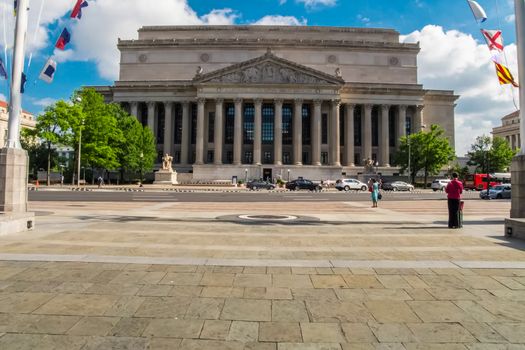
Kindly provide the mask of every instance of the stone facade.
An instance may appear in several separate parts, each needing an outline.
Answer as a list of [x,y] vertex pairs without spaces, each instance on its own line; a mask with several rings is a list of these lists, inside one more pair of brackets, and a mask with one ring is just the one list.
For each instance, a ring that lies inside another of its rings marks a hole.
[[[8,123],[8,104],[4,101],[0,101],[0,147],[2,147],[7,143],[8,131],[7,133]],[[23,111],[22,113],[21,122],[22,128],[34,129],[36,125],[36,118],[30,112]]]
[[400,171],[392,165],[392,157],[402,136],[419,131],[424,125],[439,124],[443,126],[450,141],[454,146],[454,108],[457,97],[450,91],[425,90],[417,81],[417,64],[418,44],[400,44],[398,31],[383,29],[318,27],[251,26],[177,26],[173,27],[142,27],[137,40],[119,40],[118,47],[121,53],[120,76],[113,87],[96,87],[108,100],[120,103],[143,123],[152,129],[158,141],[159,156],[166,153],[173,155],[173,166],[179,173],[192,172],[194,180],[222,180],[236,176],[243,179],[247,171],[251,177],[286,178],[290,173],[315,180],[340,178],[344,175],[355,176],[364,172],[363,162],[368,159],[377,163],[377,170],[385,175],[393,175]]
[[513,150],[520,148],[521,141],[520,132],[520,111],[516,111],[505,116],[501,120],[503,125],[493,128],[492,132],[493,136],[501,137],[505,139],[509,144]]

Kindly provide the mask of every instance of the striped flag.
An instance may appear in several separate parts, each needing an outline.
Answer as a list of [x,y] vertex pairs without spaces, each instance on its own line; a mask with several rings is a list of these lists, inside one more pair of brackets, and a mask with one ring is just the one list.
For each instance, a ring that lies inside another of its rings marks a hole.
[[81,19],[82,15],[82,9],[88,6],[88,2],[84,0],[77,0],[77,1],[70,15],[71,18],[74,18]]
[[515,87],[519,87],[519,86],[515,81],[509,69],[503,65],[499,63],[495,62],[496,70],[500,85],[511,84]]
[[65,27],[55,45],[56,48],[61,50],[65,50],[65,46],[70,42],[71,38],[71,36],[69,32]]

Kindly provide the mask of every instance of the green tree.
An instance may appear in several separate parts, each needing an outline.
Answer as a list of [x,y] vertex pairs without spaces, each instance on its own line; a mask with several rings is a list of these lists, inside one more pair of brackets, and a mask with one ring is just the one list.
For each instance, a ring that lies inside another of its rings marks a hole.
[[471,145],[471,149],[468,153],[469,160],[469,164],[477,167],[476,172],[485,173],[503,172],[507,171],[510,166],[512,159],[517,153],[517,151],[513,151],[507,141],[500,137],[494,137],[493,139],[489,136],[483,135],[476,138],[476,141]]
[[461,167],[461,165],[460,164],[456,162],[451,168],[450,166],[448,173],[449,177],[453,177],[452,176],[453,173],[457,173],[459,178],[460,179],[464,180],[470,173],[468,166]]
[[152,130],[148,128],[150,127],[139,125],[142,127],[140,140],[138,144],[140,145],[139,162],[140,181],[142,182],[144,172],[152,171],[157,157],[156,140]]
[[[36,129],[21,128],[20,141],[23,149],[27,150],[29,161],[29,173],[31,176],[36,177],[39,169],[45,169],[47,166],[47,152],[45,144],[41,143],[38,138],[37,131]],[[54,167],[56,162],[56,153],[53,149],[51,160],[51,167]]]
[[454,150],[450,145],[448,140],[444,135],[444,131],[439,125],[432,125],[429,131],[423,131],[401,138],[401,145],[399,151],[394,155],[395,164],[400,167],[403,172],[408,171],[412,182],[415,183],[415,179],[418,172],[424,171],[424,179],[425,187],[429,175],[436,175],[447,164],[456,158]]

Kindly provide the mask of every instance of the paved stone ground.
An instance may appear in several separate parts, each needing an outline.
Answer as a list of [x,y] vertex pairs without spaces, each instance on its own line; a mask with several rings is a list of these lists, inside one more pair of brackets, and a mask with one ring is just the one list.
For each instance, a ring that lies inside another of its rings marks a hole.
[[[364,203],[234,203],[227,206],[210,203],[32,203],[33,208],[38,214],[37,230],[28,234],[0,237],[0,349],[244,349],[248,350],[449,349],[525,349],[525,255],[523,243],[502,239],[502,218],[507,215],[510,205],[505,201],[468,201],[465,215],[467,220],[464,230],[443,229],[446,212],[443,201],[419,201],[415,202],[384,202],[379,210],[373,210]],[[235,214],[280,214],[313,216],[317,221],[300,224],[225,222],[215,218]]]

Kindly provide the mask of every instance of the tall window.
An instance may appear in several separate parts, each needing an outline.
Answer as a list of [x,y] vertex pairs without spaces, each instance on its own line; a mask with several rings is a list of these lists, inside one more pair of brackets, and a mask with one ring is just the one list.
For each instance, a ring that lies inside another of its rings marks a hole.
[[356,107],[354,113],[354,145],[357,146],[362,146],[362,108],[360,107]]
[[228,103],[230,104],[226,104],[225,119],[225,143],[228,144],[233,144],[234,138],[234,129],[235,113],[235,109],[234,104]]
[[328,164],[328,152],[321,152],[321,163],[324,165]]
[[197,124],[197,105],[195,104],[191,104],[191,144],[196,144]]
[[304,104],[302,107],[302,141],[303,145],[309,145],[311,142],[311,112],[310,105]]
[[274,140],[274,108],[273,104],[263,104],[262,109],[262,144],[272,144]]
[[290,152],[283,152],[283,164],[291,164],[291,161]]
[[215,112],[210,112],[208,116],[208,142],[213,144],[214,140],[215,120]]
[[250,151],[246,151],[245,153],[244,160],[244,164],[249,164],[253,163],[253,153]]
[[214,159],[214,151],[212,150],[208,150],[207,155],[207,163],[213,163]]
[[181,144],[182,142],[182,106],[178,103],[175,108],[174,137],[174,143],[177,144]]
[[264,157],[263,161],[265,164],[269,164],[272,163],[272,157],[271,152],[264,152]]
[[328,116],[325,112],[323,115],[322,113],[322,126],[321,124],[322,132],[322,144],[327,144],[328,142]]
[[[243,136],[244,144],[253,144],[254,138],[254,115],[255,111],[254,106],[253,104],[245,104],[244,107],[244,127]],[[250,163],[252,162],[247,162]]]
[[282,131],[283,133],[282,138],[282,142],[284,145],[288,145],[292,144],[293,134],[293,114],[292,105],[288,104],[284,104],[282,108]]
[[233,162],[233,152],[231,151],[227,151],[226,154],[226,163],[228,164],[232,164]]

